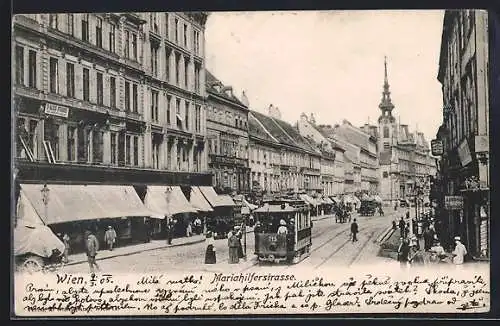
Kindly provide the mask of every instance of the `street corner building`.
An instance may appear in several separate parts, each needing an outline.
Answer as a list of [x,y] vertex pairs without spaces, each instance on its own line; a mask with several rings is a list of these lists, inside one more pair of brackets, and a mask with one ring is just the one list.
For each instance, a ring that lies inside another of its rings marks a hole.
[[434,180],[432,196],[439,209],[442,227],[442,235],[449,245],[454,236],[460,236],[474,259],[489,259],[490,184],[489,131],[489,113],[491,104],[488,67],[499,61],[497,57],[489,57],[488,32],[498,36],[498,30],[493,24],[489,24],[489,12],[478,10],[446,10],[444,18],[439,65],[438,79],[442,86],[443,105],[442,114],[443,119],[433,142],[433,153],[439,157],[439,172]]
[[[208,171],[208,156],[206,143],[205,34],[206,13],[157,13],[49,14],[24,14],[13,17],[12,59],[13,101],[15,144],[14,163],[16,221],[30,215],[39,215],[38,223],[48,225],[53,231],[68,233],[75,244],[80,243],[84,228],[100,232],[109,225],[115,226],[120,238],[131,239],[146,233],[149,218],[154,217],[164,223],[165,217],[200,211],[189,205],[190,187],[213,185],[211,175]],[[187,203],[181,207],[171,207],[174,201]],[[161,194],[157,195],[152,186],[161,187]],[[188,222],[180,216],[178,226]],[[153,204],[158,195],[163,204]]]

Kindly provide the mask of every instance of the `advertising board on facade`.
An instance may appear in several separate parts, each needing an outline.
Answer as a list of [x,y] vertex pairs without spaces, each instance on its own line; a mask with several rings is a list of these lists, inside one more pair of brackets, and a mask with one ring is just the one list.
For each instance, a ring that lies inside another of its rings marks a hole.
[[461,196],[445,196],[445,208],[449,210],[453,210],[462,209],[463,207],[463,197]]

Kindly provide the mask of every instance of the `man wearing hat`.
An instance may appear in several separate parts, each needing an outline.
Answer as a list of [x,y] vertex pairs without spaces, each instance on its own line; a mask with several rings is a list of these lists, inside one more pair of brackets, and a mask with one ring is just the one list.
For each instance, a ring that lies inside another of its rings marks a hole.
[[356,242],[358,241],[357,237],[358,229],[358,225],[356,221],[356,219],[355,217],[351,225],[352,242]]
[[117,235],[115,230],[114,230],[112,226],[108,226],[108,228],[105,233],[104,240],[107,245],[109,250],[111,251],[113,250],[113,246],[116,240]]
[[453,263],[456,265],[462,265],[464,262],[464,258],[467,253],[465,246],[461,243],[461,239],[458,235],[454,238],[455,242],[455,248],[453,252]]

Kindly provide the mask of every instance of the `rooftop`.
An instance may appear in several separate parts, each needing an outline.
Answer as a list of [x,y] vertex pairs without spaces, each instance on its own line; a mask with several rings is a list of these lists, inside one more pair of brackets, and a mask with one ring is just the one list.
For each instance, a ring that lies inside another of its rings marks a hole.
[[[206,85],[208,93],[216,95],[232,102],[240,106],[246,107],[246,105],[232,93],[232,87],[224,85],[221,81],[214,76],[209,70],[206,70]],[[230,92],[225,91],[230,89]]]

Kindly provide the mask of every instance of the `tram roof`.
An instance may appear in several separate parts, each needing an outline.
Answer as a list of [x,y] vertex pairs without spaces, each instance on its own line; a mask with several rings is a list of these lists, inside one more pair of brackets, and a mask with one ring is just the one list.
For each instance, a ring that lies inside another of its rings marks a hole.
[[259,208],[255,210],[254,209],[254,213],[267,213],[265,212],[274,213],[280,213],[295,212],[298,210],[297,209],[291,206],[287,206],[283,207],[280,205],[266,205]]

